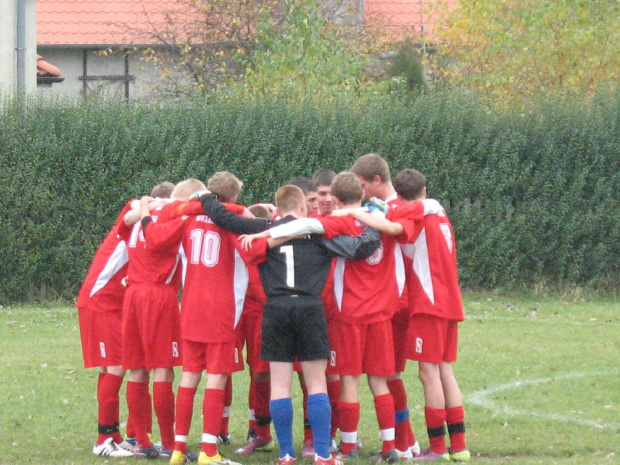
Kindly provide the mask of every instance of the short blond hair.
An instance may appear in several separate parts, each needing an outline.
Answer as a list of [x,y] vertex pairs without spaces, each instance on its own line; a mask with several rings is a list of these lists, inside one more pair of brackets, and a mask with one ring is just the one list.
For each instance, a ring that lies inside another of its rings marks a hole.
[[331,194],[339,200],[342,204],[349,205],[359,202],[362,200],[364,193],[361,182],[357,174],[345,171],[338,174],[333,180],[331,188]]
[[276,206],[281,217],[285,213],[301,210],[302,206],[306,204],[305,196],[301,188],[293,185],[286,185],[281,187],[276,191],[275,198]]
[[204,184],[204,183],[197,179],[193,178],[189,178],[176,184],[173,191],[172,190],[171,198],[176,199],[187,199],[195,192],[207,189]]
[[218,196],[220,201],[225,202],[231,202],[240,192],[243,184],[236,176],[229,172],[225,171],[217,172],[208,180],[207,189],[214,194]]

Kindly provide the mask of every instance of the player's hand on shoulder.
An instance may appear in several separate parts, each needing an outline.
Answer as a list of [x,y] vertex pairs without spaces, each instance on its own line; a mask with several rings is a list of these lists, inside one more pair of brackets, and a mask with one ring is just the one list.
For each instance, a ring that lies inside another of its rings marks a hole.
[[372,213],[378,212],[385,216],[389,210],[389,206],[382,200],[377,197],[372,197],[366,201],[364,205],[368,208],[368,210]]
[[203,196],[212,193],[208,190],[200,190],[202,191],[197,191],[190,195],[189,200],[201,200],[199,199]]

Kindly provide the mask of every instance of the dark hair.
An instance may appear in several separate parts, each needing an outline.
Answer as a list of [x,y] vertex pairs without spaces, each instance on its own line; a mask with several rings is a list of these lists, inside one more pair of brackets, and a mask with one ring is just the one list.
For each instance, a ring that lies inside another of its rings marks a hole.
[[332,182],[336,175],[334,171],[327,169],[317,171],[313,176],[312,179],[315,183],[317,187],[320,186],[331,186]]
[[422,194],[423,190],[426,185],[426,180],[422,173],[414,169],[404,169],[397,174],[394,180],[394,188],[399,196],[406,200],[418,200]]
[[288,182],[286,184],[290,185],[294,185],[302,189],[305,196],[310,192],[317,192],[317,186],[315,182],[311,179],[303,176],[299,176],[292,179]]

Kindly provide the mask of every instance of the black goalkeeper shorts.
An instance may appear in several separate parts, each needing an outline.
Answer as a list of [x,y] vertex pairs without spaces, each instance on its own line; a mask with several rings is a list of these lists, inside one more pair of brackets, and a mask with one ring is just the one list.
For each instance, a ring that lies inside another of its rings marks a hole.
[[320,299],[301,296],[284,296],[268,298],[263,311],[261,356],[264,360],[284,362],[305,361],[328,359],[330,354],[327,332],[327,326],[323,304]]

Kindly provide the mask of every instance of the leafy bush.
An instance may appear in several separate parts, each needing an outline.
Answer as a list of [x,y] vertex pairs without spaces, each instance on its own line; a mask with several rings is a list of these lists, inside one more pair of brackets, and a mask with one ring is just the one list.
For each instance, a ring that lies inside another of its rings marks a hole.
[[125,201],[148,193],[155,183],[195,177],[205,180],[216,170],[230,170],[245,182],[241,202],[270,201],[277,187],[296,175],[309,175],[321,168],[344,170],[363,153],[378,152],[388,160],[394,174],[406,167],[415,167],[427,175],[429,194],[446,204],[456,231],[462,283],[466,286],[505,287],[526,286],[541,282],[617,290],[620,258],[620,137],[620,93],[602,95],[588,106],[578,101],[540,102],[525,112],[494,112],[464,96],[453,94],[425,95],[405,101],[387,98],[342,99],[337,106],[279,101],[243,101],[151,103],[119,103],[93,100],[52,102],[4,100],[0,109],[0,303],[55,297],[70,298],[75,295],[95,251]]

